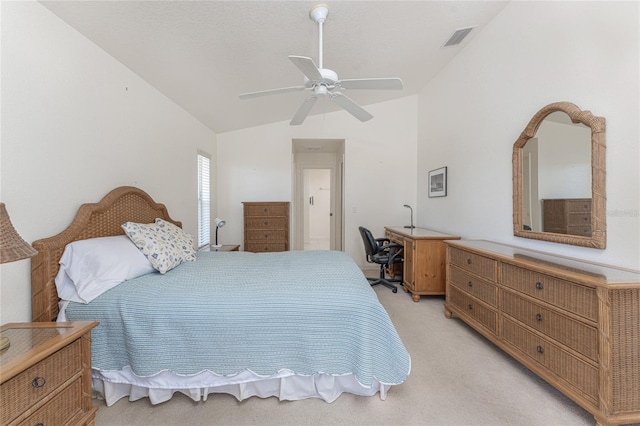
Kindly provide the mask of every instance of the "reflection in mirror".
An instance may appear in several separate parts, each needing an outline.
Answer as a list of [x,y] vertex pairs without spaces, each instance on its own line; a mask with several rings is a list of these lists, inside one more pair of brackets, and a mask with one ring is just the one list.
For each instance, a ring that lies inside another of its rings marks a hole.
[[534,137],[528,140],[522,149],[523,193],[522,201],[524,230],[563,233],[591,236],[590,222],[591,204],[591,129],[580,123],[573,123],[566,113],[558,111],[550,114],[542,121]]
[[566,101],[545,106],[535,115],[514,145],[513,156],[514,222],[514,236],[599,248],[606,247],[605,194],[605,122],[603,118],[595,117],[588,111],[582,111],[576,106]]

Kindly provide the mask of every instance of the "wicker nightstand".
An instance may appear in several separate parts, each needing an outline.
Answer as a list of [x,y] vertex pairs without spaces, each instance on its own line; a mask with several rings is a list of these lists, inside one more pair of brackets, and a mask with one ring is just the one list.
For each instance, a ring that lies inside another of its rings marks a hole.
[[0,353],[0,424],[6,425],[23,424],[38,424],[55,425],[60,424],[93,425],[97,407],[93,407],[91,391],[91,329],[99,324],[94,322],[46,323],[16,323],[3,325],[0,329],[1,335],[10,338],[11,345]]

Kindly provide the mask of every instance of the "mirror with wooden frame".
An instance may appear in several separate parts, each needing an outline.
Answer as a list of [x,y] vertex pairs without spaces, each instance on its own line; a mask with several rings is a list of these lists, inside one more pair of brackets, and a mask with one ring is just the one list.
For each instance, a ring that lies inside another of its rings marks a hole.
[[567,102],[558,102],[547,105],[535,114],[513,146],[513,215],[514,235],[519,237],[602,249],[606,248],[605,118],[593,116],[590,111],[583,111],[574,104]]

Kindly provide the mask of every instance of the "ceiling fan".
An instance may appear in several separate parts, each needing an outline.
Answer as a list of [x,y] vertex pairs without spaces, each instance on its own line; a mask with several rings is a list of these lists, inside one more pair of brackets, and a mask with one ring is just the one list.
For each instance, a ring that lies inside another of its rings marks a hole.
[[240,98],[245,99],[275,94],[279,94],[306,90],[314,93],[306,98],[290,122],[290,125],[298,125],[302,124],[319,97],[327,96],[334,102],[358,119],[363,122],[374,117],[351,99],[342,93],[341,89],[401,90],[403,86],[402,80],[398,78],[377,78],[340,80],[336,72],[330,69],[323,68],[323,25],[328,15],[328,6],[324,4],[319,4],[310,9],[309,15],[311,19],[319,25],[319,65],[317,66],[311,58],[300,56],[288,56],[293,63],[305,76],[304,85],[281,88],[241,94]]

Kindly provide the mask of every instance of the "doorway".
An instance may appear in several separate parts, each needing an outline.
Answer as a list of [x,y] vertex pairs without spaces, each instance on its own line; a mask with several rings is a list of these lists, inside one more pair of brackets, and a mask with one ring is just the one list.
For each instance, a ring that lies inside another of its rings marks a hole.
[[312,139],[294,139],[292,145],[294,167],[293,188],[293,250],[343,250],[343,193],[342,188],[343,176],[344,140]]

